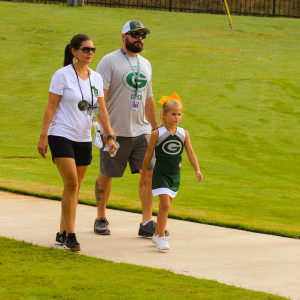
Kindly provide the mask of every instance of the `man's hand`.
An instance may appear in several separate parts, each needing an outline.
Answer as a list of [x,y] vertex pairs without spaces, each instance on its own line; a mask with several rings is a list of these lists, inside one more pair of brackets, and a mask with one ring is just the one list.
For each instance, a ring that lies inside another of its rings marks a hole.
[[[104,131],[103,133],[103,138],[105,143],[108,144],[107,140],[107,136],[108,136]],[[116,134],[112,128],[112,134],[110,134],[114,136],[114,140],[116,140]]]

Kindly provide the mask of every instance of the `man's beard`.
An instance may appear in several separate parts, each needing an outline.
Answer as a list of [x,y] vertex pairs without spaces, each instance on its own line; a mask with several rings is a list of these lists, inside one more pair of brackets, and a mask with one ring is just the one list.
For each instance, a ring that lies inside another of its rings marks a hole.
[[130,51],[130,52],[137,53],[141,52],[143,49],[143,43],[140,41],[132,42],[131,43],[128,39],[126,35],[125,44],[126,49]]

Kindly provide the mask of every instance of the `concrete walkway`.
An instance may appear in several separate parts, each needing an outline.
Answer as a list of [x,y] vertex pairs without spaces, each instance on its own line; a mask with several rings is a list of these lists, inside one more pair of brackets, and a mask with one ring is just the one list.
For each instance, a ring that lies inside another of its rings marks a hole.
[[[158,251],[149,239],[138,237],[137,233],[141,215],[137,214],[113,210],[108,210],[108,216],[112,233],[112,236],[98,236],[93,233],[93,225],[97,208],[79,204],[77,212],[76,233],[82,249],[82,254],[114,261],[165,269],[199,278],[211,279],[223,283],[258,291],[262,291],[296,299],[300,299],[300,241],[298,240],[231,229],[176,220],[169,219],[168,228],[171,234],[168,239],[171,249],[168,253],[162,253]],[[0,190],[0,236],[12,238],[47,247],[55,247],[54,242],[60,218],[60,202],[4,192]]]

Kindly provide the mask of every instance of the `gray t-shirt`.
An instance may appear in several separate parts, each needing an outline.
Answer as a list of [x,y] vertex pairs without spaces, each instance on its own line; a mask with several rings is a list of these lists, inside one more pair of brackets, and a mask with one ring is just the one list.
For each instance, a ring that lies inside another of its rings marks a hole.
[[[145,117],[145,107],[146,99],[153,96],[152,87],[152,70],[150,62],[138,54],[137,57],[125,56],[120,49],[104,56],[98,65],[96,70],[101,76],[103,80],[103,88],[109,90],[106,99],[111,125],[117,136],[128,137],[135,137],[144,134],[150,134],[151,130],[151,126]],[[139,72],[138,83],[138,89],[136,90],[135,80],[133,72],[133,68],[136,74]]]

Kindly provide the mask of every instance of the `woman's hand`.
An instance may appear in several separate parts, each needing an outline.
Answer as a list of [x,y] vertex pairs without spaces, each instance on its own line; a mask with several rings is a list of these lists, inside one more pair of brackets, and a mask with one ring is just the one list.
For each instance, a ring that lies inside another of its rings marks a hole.
[[38,145],[38,151],[43,158],[46,158],[47,151],[48,149],[48,145],[47,136],[40,136],[39,142]]

